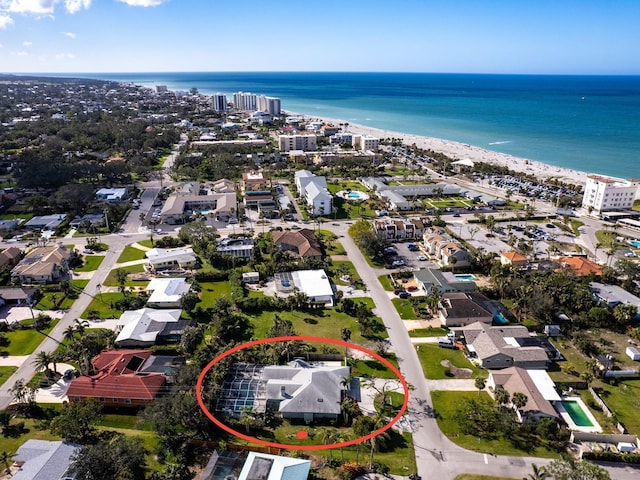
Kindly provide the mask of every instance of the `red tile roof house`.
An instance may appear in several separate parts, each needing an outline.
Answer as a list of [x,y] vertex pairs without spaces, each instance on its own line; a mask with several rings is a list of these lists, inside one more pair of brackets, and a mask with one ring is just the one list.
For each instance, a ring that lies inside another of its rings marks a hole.
[[145,371],[151,356],[150,350],[112,350],[103,352],[92,359],[92,363],[96,372],[96,375],[80,376],[72,381],[67,393],[70,402],[76,402],[91,398],[95,399],[104,406],[129,407],[133,408],[149,405],[164,388],[166,381],[165,375],[156,371]]

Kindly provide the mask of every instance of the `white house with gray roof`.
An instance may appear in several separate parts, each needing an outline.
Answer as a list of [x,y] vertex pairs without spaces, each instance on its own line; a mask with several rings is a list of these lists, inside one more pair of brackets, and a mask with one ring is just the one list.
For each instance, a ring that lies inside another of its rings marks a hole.
[[312,215],[330,215],[333,211],[333,196],[329,193],[325,176],[318,176],[307,170],[298,170],[294,175],[296,187],[301,198],[303,198],[312,211]]
[[301,360],[295,360],[287,365],[279,366],[266,366],[263,371],[262,377],[266,382],[266,395],[267,407],[276,408],[284,418],[293,419],[301,419],[308,423],[318,419],[325,419],[336,420],[341,412],[340,404],[343,390],[342,382],[349,377],[351,367],[335,366],[316,366]]
[[18,470],[11,478],[15,480],[44,480],[73,479],[74,477],[65,475],[71,465],[73,457],[82,447],[81,445],[60,441],[47,441],[43,440],[29,439],[19,447],[13,458],[14,465],[18,466]]

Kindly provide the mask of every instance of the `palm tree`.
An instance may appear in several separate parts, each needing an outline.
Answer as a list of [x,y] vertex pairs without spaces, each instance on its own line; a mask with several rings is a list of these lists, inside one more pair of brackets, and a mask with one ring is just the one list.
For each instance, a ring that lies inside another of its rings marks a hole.
[[[327,445],[336,443],[338,438],[336,430],[332,428],[326,428],[322,429],[320,438],[324,445]],[[329,448],[329,462],[332,463],[333,461],[332,452],[333,448]]]
[[512,397],[511,401],[514,407],[518,410],[519,410],[524,407],[527,403],[528,402],[528,398],[526,394],[522,392],[515,392]]
[[[352,333],[350,329],[348,328],[343,328],[341,331],[341,338],[344,342],[348,342],[350,340]],[[349,347],[345,346],[345,357],[348,356],[348,348]]]
[[49,378],[51,375],[51,371],[49,368],[49,364],[53,362],[53,357],[51,353],[44,351],[40,351],[36,356],[33,362],[33,366],[34,365],[38,371],[44,370]]
[[549,476],[544,466],[539,467],[534,463],[533,462],[532,467],[533,473],[529,474],[528,476],[523,478],[523,480],[545,480],[550,477]]

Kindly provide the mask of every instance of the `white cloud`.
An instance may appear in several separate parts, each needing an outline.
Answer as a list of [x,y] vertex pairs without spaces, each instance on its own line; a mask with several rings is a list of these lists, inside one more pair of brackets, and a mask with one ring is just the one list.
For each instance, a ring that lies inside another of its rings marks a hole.
[[64,0],[66,10],[70,13],[75,13],[83,9],[89,9],[92,0]]
[[52,14],[54,10],[54,5],[60,0],[9,0],[7,8],[8,12],[21,13],[44,14]]
[[13,53],[18,56],[23,57],[29,56],[28,52],[22,51],[18,52]]
[[75,55],[70,53],[62,53],[54,55],[56,56],[54,57],[59,60],[72,59],[76,58],[75,57]]
[[12,18],[9,16],[5,14],[0,14],[0,29],[5,29],[10,25],[14,23]]
[[76,39],[77,35],[75,33],[69,32],[63,32],[63,36],[64,35],[72,39]]
[[68,13],[75,13],[83,9],[86,9],[90,7],[92,0],[0,0],[0,6],[6,8],[8,12],[43,15],[53,14],[56,5],[63,2]]
[[132,6],[149,7],[153,7],[158,6],[166,2],[168,0],[117,0],[128,5]]
[[28,47],[34,44],[30,41],[24,41],[23,44],[23,46]]

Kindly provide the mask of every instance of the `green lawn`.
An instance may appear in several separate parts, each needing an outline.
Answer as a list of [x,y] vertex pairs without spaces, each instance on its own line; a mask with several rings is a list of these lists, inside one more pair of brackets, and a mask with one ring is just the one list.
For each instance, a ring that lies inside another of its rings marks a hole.
[[17,370],[17,367],[13,366],[0,366],[0,385],[3,385],[8,378]]
[[[353,360],[351,365],[352,367],[352,375],[356,376],[372,378],[397,379],[397,375],[386,366],[376,359],[365,360],[361,359],[359,360]],[[397,360],[395,354],[391,353],[388,353],[383,357],[398,369]]]
[[116,263],[123,263],[132,261],[141,260],[145,258],[145,251],[141,250],[130,245],[129,245],[124,248]]
[[[374,453],[374,461],[390,466],[390,474],[399,475],[408,475],[416,471],[415,459],[411,434],[407,433],[401,435],[389,429],[390,438],[384,451]],[[310,427],[290,424],[286,422],[278,427],[268,439],[281,443],[296,445],[306,445],[321,444],[320,433],[324,429],[334,429],[334,427]],[[341,455],[344,455],[345,462],[353,462],[357,459],[360,464],[368,464],[370,450],[364,444],[351,446],[341,449],[321,450],[316,453],[327,458],[331,455],[333,459],[341,459]],[[302,430],[307,431],[309,438],[302,440],[297,438],[296,433]],[[335,429],[347,435],[351,435],[351,428]]]
[[5,333],[7,337],[10,341],[10,344],[0,354],[12,356],[29,355],[35,351],[47,334],[49,334],[58,321],[57,318],[49,323],[49,327],[40,331],[34,329],[16,330]]
[[10,435],[0,435],[0,452],[6,452],[13,455],[24,442],[29,439],[54,441],[62,439],[52,434],[48,429],[43,429],[41,425],[42,420],[19,417],[11,420],[11,425],[14,426],[24,421],[24,430],[20,432],[13,428]]
[[434,409],[436,413],[438,425],[442,432],[452,441],[463,448],[483,453],[488,453],[499,455],[530,456],[552,458],[560,458],[560,453],[550,449],[540,440],[536,441],[530,448],[518,448],[511,442],[499,436],[493,439],[479,438],[475,436],[461,433],[458,424],[455,420],[455,413],[461,402],[465,399],[481,399],[481,401],[494,403],[486,392],[481,392],[480,396],[477,392],[435,391],[431,393]]
[[[341,332],[343,328],[348,328],[352,331],[351,341],[358,344],[367,344],[372,340],[384,338],[388,336],[382,321],[378,318],[378,325],[375,338],[369,339],[362,337],[359,326],[356,319],[342,312],[337,312],[333,307],[316,312],[288,311],[265,311],[258,315],[250,315],[251,321],[254,326],[254,338],[266,338],[269,329],[273,322],[273,318],[275,314],[292,322],[295,332],[299,335],[306,335],[317,336],[335,339],[341,339]],[[353,299],[358,302],[362,299]]]
[[[358,285],[362,283],[362,281],[354,266],[352,262],[348,261],[332,261],[329,266],[328,270],[333,282],[338,285],[349,285],[353,284]],[[343,271],[348,271],[347,275],[349,275],[350,279],[349,281],[342,280],[339,272]]]
[[[116,279],[116,269],[112,269],[109,273],[104,282],[103,281],[103,286],[119,286],[119,285]],[[118,268],[126,271],[129,273],[137,273],[144,272],[144,266],[141,264],[137,264]],[[127,280],[125,284],[127,286],[141,286],[145,285],[149,282],[145,280]]]
[[104,256],[100,255],[84,255],[84,264],[80,267],[73,269],[77,272],[89,272],[97,270],[100,265],[104,259]]
[[317,236],[322,239],[322,242],[325,246],[325,254],[330,256],[335,255],[346,255],[346,251],[339,241],[337,236],[333,232],[326,230],[321,229],[317,231]]
[[81,318],[85,319],[89,318],[91,310],[96,310],[99,319],[119,318],[123,311],[110,307],[113,304],[124,297],[120,292],[108,292],[100,294],[96,292],[92,301],[82,315]]
[[72,280],[73,290],[67,297],[62,291],[56,291],[44,292],[42,297],[36,305],[34,309],[41,310],[52,310],[56,308],[65,310],[70,308],[79,295],[84,289],[90,280]]
[[151,241],[152,240],[142,240],[138,242],[137,243],[145,247],[151,248],[155,247],[154,246]]
[[378,277],[378,280],[380,284],[381,284],[385,291],[393,291],[394,289],[392,285],[391,281],[388,275],[383,275]]
[[342,180],[344,181],[334,182],[328,183],[327,187],[330,193],[334,195],[341,190],[357,190],[367,192],[368,188],[359,182],[353,181],[346,181]]
[[640,417],[638,414],[640,407],[640,380],[620,380],[617,385],[602,384],[598,389],[601,397],[609,408],[615,413],[621,423],[626,427],[629,432],[636,434],[640,433]]
[[401,318],[405,320],[409,320],[418,319],[418,317],[415,313],[410,299],[393,298],[392,301]]
[[408,331],[410,337],[417,337],[415,338],[424,337],[436,337],[445,336],[449,331],[445,329],[438,327],[434,328],[430,327],[428,328],[414,329]]
[[231,287],[229,282],[225,281],[218,282],[200,282],[201,290],[200,294],[201,300],[197,305],[203,308],[207,308],[213,306],[216,298],[223,296],[229,297],[231,292]]
[[451,364],[459,368],[468,368],[472,370],[472,378],[486,378],[488,375],[487,371],[477,368],[466,358],[461,350],[445,348],[441,348],[436,344],[422,344],[416,347],[419,358],[426,378],[433,379],[443,379],[452,378],[452,376],[447,374],[447,369],[439,363],[444,360],[449,360]]

